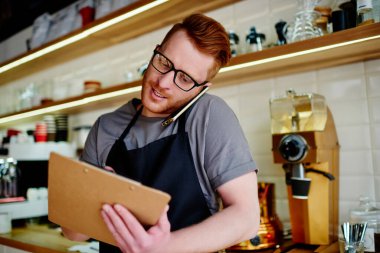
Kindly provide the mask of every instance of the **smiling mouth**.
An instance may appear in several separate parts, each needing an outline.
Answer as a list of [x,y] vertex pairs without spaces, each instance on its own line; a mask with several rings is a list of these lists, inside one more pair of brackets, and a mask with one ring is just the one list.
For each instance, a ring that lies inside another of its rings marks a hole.
[[158,97],[163,98],[167,98],[164,96],[155,89],[152,89],[153,93]]

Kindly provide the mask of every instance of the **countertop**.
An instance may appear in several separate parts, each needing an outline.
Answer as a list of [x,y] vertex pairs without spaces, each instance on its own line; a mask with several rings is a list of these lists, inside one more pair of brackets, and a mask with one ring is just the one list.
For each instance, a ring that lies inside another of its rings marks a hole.
[[19,227],[13,228],[11,232],[6,234],[0,234],[0,244],[10,247],[15,248],[22,250],[31,252],[46,253],[55,253],[68,252],[68,248],[75,245],[85,244],[86,243],[70,241],[63,236],[59,230],[50,228],[46,225],[29,225],[24,227]]
[[[57,253],[68,252],[68,248],[77,245],[86,244],[84,243],[71,241],[63,237],[60,231],[61,230],[49,228],[48,225],[30,225],[23,227],[17,227],[12,229],[11,233],[5,234],[0,234],[0,244],[10,247],[20,249],[25,251],[43,253]],[[278,253],[282,252],[301,253],[310,253],[314,252],[323,253],[335,253],[339,252],[338,242],[327,246],[320,246],[313,249],[306,247],[289,246],[290,244],[282,249],[272,249],[256,251],[230,250],[226,253],[233,253],[237,252],[242,253],[254,252],[267,253]]]
[[282,244],[280,248],[276,249],[264,249],[253,251],[255,250],[227,250],[226,253],[246,253],[250,252],[261,253],[279,253],[283,252],[292,253],[339,253],[339,247],[338,242],[335,242],[330,245],[312,246],[314,245],[301,245],[295,244],[291,241],[287,241]]

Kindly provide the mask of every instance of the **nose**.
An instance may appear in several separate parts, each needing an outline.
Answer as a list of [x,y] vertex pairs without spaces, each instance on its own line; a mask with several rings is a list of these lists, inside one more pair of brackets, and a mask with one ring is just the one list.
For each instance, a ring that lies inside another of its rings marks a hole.
[[171,71],[165,74],[161,74],[161,76],[159,78],[159,86],[162,88],[167,88],[167,89],[175,85],[174,82],[174,76],[175,72],[173,71]]

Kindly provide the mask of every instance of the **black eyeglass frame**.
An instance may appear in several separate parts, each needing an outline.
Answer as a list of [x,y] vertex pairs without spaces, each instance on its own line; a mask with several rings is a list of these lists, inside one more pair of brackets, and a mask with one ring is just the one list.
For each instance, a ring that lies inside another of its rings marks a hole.
[[[156,70],[163,75],[168,73],[172,71],[174,71],[173,82],[177,87],[186,92],[190,91],[191,90],[196,87],[204,86],[204,85],[210,81],[207,81],[207,80],[201,83],[199,83],[196,81],[188,74],[185,71],[176,69],[174,66],[173,62],[169,59],[162,53],[157,50],[158,46],[157,47],[153,52],[153,55],[151,60],[151,64],[154,68]],[[185,89],[179,86],[175,81],[176,77],[178,72],[181,72],[185,74],[194,82],[194,86],[189,89]],[[163,57],[171,64],[171,68],[168,71],[164,72],[163,72],[159,70],[154,66],[153,61],[154,57],[158,54]]]

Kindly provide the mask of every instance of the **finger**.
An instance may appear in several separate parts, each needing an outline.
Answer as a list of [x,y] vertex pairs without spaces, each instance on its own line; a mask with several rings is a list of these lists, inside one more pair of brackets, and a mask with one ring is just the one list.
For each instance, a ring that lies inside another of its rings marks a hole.
[[114,169],[113,168],[109,166],[105,166],[104,169],[113,173],[115,173]]
[[128,245],[133,245],[135,244],[135,240],[133,235],[127,225],[123,220],[121,216],[116,212],[116,210],[106,203],[103,207],[103,211],[105,211],[110,221],[114,228],[114,232],[113,234],[115,237],[118,236],[122,238],[123,243],[125,243]]
[[149,234],[154,234],[164,232],[170,232],[171,225],[168,219],[167,212],[169,208],[169,206],[166,206],[165,210],[162,213],[160,217],[155,226],[152,226],[148,231]]
[[143,226],[131,212],[120,204],[115,204],[114,207],[116,211],[123,220],[124,223],[127,227],[134,239],[138,241],[142,241],[146,239],[147,235],[147,233]]
[[111,220],[109,216],[106,211],[102,210],[101,211],[101,215],[107,227],[111,233],[115,240],[117,244],[117,246],[125,252],[129,251],[129,247],[128,246],[123,239],[116,230],[116,229]]

